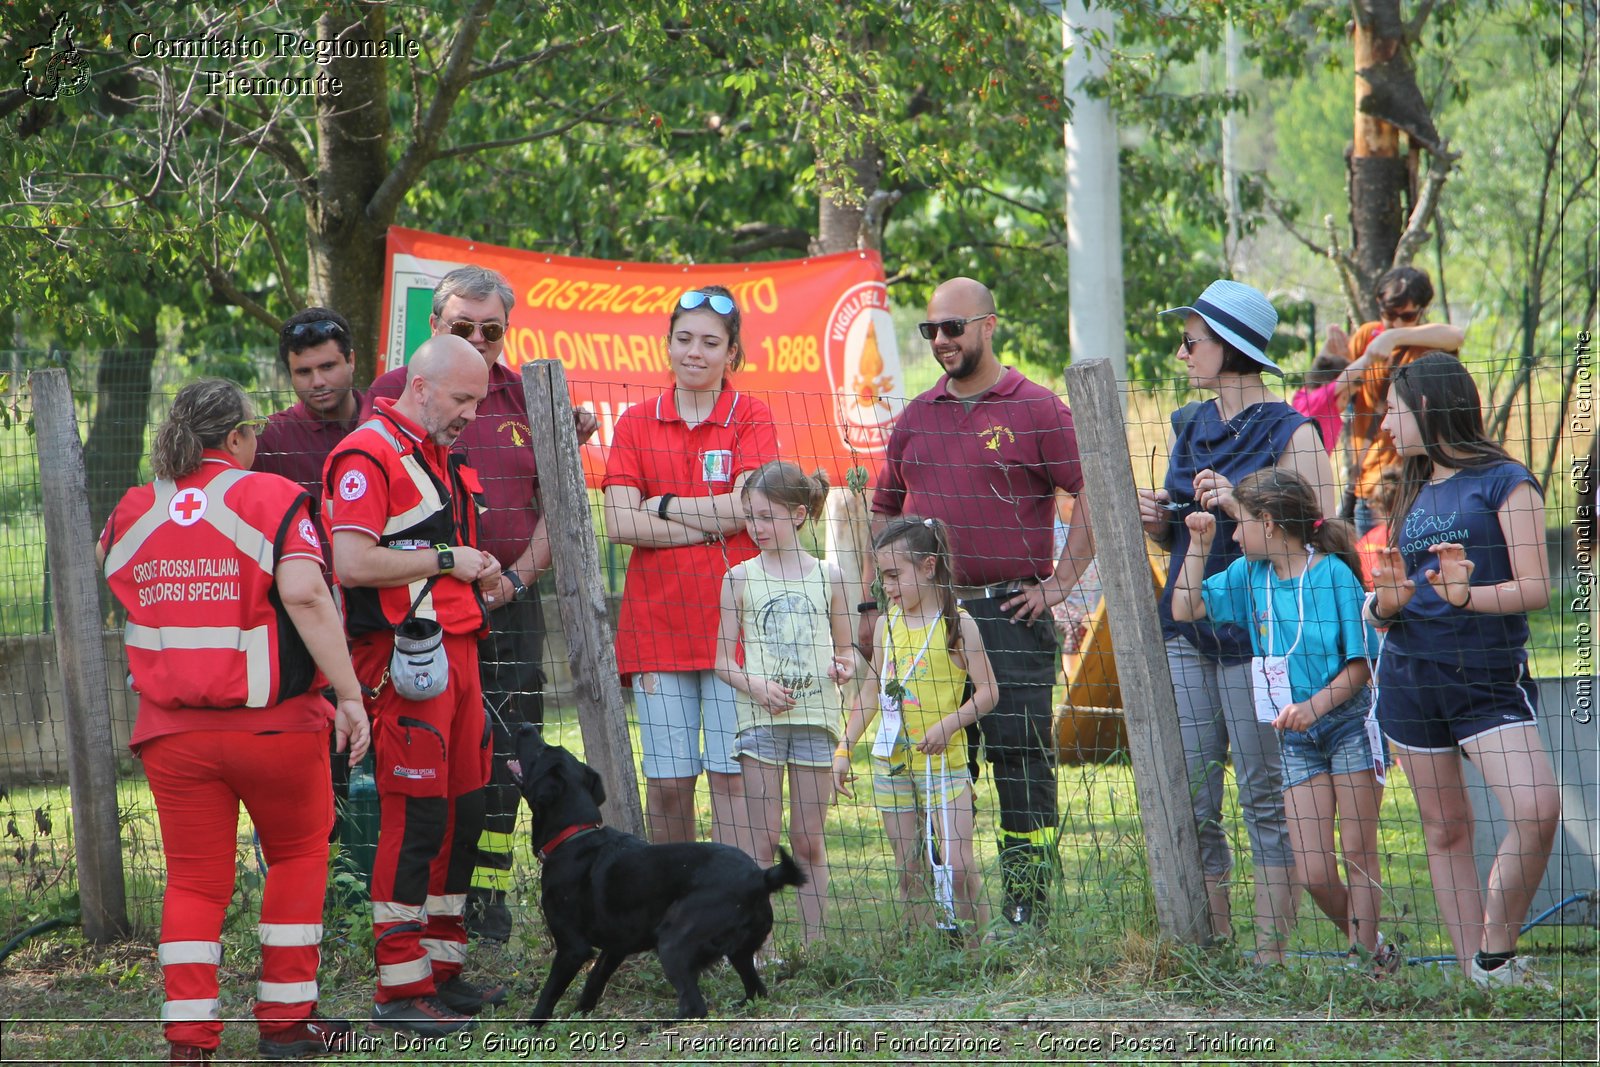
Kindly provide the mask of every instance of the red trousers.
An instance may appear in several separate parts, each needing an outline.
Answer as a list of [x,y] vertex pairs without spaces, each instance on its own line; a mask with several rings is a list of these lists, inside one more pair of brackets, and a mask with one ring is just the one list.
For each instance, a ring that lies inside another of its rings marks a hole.
[[189,732],[159,737],[140,746],[140,755],[155,799],[167,864],[159,953],[165,985],[162,1019],[168,1041],[216,1049],[222,1032],[218,972],[222,956],[220,938],[225,912],[234,891],[240,802],[253,820],[268,867],[258,928],[262,960],[254,1012],[263,1037],[312,1014],[318,999],[317,981],[328,858],[327,839],[334,819],[327,732],[260,734],[241,732]]
[[378,695],[367,702],[373,723],[374,768],[380,804],[380,827],[371,885],[378,979],[375,999],[380,1002],[433,994],[438,984],[459,973],[465,961],[467,939],[463,915],[483,819],[483,786],[488,782],[492,745],[482,694],[476,637],[446,634],[443,645],[450,665],[447,691],[426,701],[409,701],[396,694],[385,678],[392,650],[392,633],[374,633],[357,639],[350,652],[359,680]]

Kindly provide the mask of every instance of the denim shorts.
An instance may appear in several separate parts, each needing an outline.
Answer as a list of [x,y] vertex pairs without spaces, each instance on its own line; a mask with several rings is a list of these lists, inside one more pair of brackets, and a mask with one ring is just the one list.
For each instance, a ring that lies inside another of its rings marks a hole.
[[1373,770],[1374,758],[1364,723],[1373,698],[1370,689],[1365,687],[1347,701],[1322,716],[1306,731],[1284,731],[1281,739],[1284,790],[1304,783],[1319,775],[1347,775]]
[[738,720],[733,689],[709,670],[672,672],[666,671],[636,673],[633,678],[633,689],[642,755],[642,765],[647,778],[694,778],[704,771],[738,775],[742,769],[731,753]]
[[787,764],[824,769],[832,767],[836,738],[825,726],[775,724],[763,726],[755,726],[739,732],[735,740],[734,757],[747,756],[761,763],[779,766]]

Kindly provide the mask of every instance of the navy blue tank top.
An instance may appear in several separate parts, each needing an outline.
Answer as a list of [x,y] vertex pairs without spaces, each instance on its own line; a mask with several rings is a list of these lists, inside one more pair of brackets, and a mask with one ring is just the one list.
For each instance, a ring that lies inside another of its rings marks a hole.
[[[1285,402],[1276,399],[1248,406],[1229,420],[1222,420],[1214,398],[1202,403],[1186,424],[1180,426],[1179,412],[1171,416],[1176,436],[1164,485],[1173,502],[1194,506],[1193,479],[1200,470],[1211,469],[1236,484],[1246,475],[1277,463],[1300,426],[1312,421]],[[1248,629],[1232,624],[1216,626],[1204,620],[1192,623],[1174,621],[1171,612],[1173,590],[1191,539],[1183,518],[1187,511],[1168,512],[1172,537],[1167,579],[1159,604],[1164,639],[1182,635],[1202,654],[1226,663],[1245,662],[1253,655]],[[1236,521],[1220,508],[1213,511],[1217,519],[1216,533],[1204,571],[1205,578],[1220,572],[1243,553],[1233,538]]]

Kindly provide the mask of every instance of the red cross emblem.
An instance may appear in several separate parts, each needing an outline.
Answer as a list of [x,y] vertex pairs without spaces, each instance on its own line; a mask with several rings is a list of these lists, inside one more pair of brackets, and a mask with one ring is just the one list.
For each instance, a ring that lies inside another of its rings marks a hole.
[[351,470],[340,480],[339,491],[342,498],[347,501],[353,501],[364,495],[367,487],[367,480],[362,472],[358,470]]
[[169,517],[180,526],[190,526],[201,520],[206,510],[208,502],[206,495],[199,488],[188,488],[176,494],[169,504]]

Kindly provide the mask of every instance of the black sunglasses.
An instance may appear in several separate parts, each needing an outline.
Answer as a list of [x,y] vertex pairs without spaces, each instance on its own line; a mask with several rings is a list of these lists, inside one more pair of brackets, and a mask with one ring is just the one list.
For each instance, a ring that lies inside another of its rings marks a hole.
[[283,336],[298,350],[321,344],[331,339],[344,340],[347,336],[344,327],[332,320],[318,320],[298,323],[284,329]]
[[481,330],[484,341],[491,344],[499,341],[504,336],[506,328],[505,324],[493,321],[481,322],[465,319],[458,319],[448,323],[449,332],[455,336],[470,340],[476,330]]
[[1412,324],[1419,320],[1425,309],[1421,308],[1414,308],[1409,311],[1400,311],[1384,308],[1381,316],[1403,324]]
[[962,319],[957,318],[934,321],[924,321],[917,324],[918,333],[926,340],[933,340],[939,331],[943,331],[946,337],[954,339],[963,335],[968,324],[993,316],[995,312],[988,312]]

